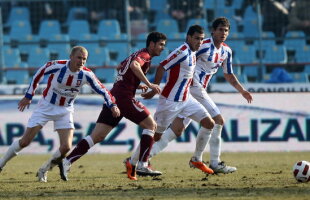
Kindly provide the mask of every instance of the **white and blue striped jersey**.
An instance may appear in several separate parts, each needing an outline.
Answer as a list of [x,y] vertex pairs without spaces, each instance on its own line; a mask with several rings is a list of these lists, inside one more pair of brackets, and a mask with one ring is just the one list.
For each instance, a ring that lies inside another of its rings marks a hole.
[[167,58],[159,64],[167,71],[167,79],[166,84],[162,91],[161,95],[169,100],[177,102],[187,100],[189,94],[188,90],[193,78],[194,70],[196,63],[196,52],[191,51],[187,43],[184,43],[169,54]]
[[79,72],[74,72],[70,71],[69,66],[70,60],[57,60],[55,61],[47,62],[45,65],[38,69],[31,82],[29,87],[26,92],[25,97],[31,100],[35,93],[36,88],[45,75],[49,75],[47,86],[43,92],[43,98],[50,103],[55,105],[68,107],[69,106],[73,106],[74,101],[79,93],[81,88],[84,84],[89,84],[92,89],[97,93],[103,96],[106,104],[109,108],[113,107],[115,103],[114,97],[110,93],[100,81],[96,77],[94,73],[89,69],[84,66]]
[[198,84],[197,83],[201,84],[203,88],[206,88],[211,79],[213,74],[217,72],[219,68],[222,68],[224,73],[229,74],[233,74],[232,63],[232,52],[229,46],[227,46],[224,42],[218,50],[215,46],[212,38],[206,38],[203,42],[196,54],[197,58],[197,65],[195,69],[194,80],[194,85]]

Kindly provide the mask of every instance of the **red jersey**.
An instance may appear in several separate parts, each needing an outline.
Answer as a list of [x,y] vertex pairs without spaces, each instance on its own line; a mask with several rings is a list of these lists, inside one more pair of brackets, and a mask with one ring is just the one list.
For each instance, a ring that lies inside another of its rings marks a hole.
[[151,56],[145,47],[142,49],[132,54],[123,61],[120,64],[117,68],[118,72],[118,74],[116,78],[116,80],[111,91],[112,95],[123,96],[134,97],[136,92],[137,87],[140,85],[141,80],[137,77],[135,75],[131,69],[130,66],[133,61],[137,61],[140,65],[143,72],[145,74],[147,73],[150,67],[151,63]]

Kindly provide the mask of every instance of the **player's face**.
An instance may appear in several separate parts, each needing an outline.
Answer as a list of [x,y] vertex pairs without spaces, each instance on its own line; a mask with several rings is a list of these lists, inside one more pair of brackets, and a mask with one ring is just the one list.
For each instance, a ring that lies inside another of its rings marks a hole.
[[213,35],[212,35],[214,42],[218,43],[222,43],[222,42],[226,41],[227,38],[229,34],[229,28],[230,27],[226,26],[220,24],[214,31],[213,29]]
[[161,53],[165,48],[166,42],[166,40],[161,40],[155,43],[153,42],[150,43],[151,49],[151,56],[159,56]]
[[190,47],[191,50],[193,51],[197,51],[201,45],[205,35],[203,34],[201,34],[197,32],[195,32],[192,36],[188,35],[187,38],[187,42]]
[[85,64],[88,56],[88,53],[83,51],[78,51],[76,52],[72,55],[70,57],[70,70],[74,72],[79,71],[80,71]]

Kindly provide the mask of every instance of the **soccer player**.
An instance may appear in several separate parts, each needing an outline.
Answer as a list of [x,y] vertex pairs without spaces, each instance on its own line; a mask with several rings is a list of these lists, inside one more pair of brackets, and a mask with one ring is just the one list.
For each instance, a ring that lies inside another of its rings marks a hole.
[[[119,121],[124,117],[125,117],[143,128],[140,144],[139,161],[139,166],[147,173],[153,175],[159,175],[162,173],[147,168],[148,156],[153,144],[153,138],[156,127],[156,124],[148,109],[140,102],[135,99],[136,90],[139,89],[145,90],[149,88],[158,93],[161,91],[159,85],[150,83],[146,76],[151,64],[151,59],[155,56],[159,56],[165,47],[166,41],[166,37],[164,34],[157,32],[151,32],[148,36],[146,42],[146,47],[132,54],[123,61],[120,64],[117,68],[118,74],[115,82],[111,91],[121,112],[121,116],[113,119],[112,114],[106,105],[104,105],[98,119],[95,127],[91,134],[80,141],[72,152],[63,160],[62,169],[64,179],[67,180],[67,175],[72,163],[88,152],[88,150],[97,143],[102,141],[113,128],[118,125]],[[132,166],[128,171],[127,175],[130,180],[137,180],[135,172],[135,166]],[[142,81],[145,85],[139,85]]]
[[60,162],[65,156],[72,146],[72,142],[74,129],[73,115],[74,109],[74,101],[79,93],[81,88],[85,84],[89,84],[94,91],[103,96],[105,104],[110,112],[113,113],[113,117],[120,117],[120,112],[117,106],[116,106],[114,98],[106,88],[101,84],[92,71],[84,66],[88,56],[88,52],[83,46],[76,46],[71,49],[70,60],[59,60],[48,62],[36,72],[25,95],[18,104],[18,108],[22,113],[25,108],[29,106],[35,93],[36,88],[45,75],[49,75],[47,86],[43,92],[43,95],[28,122],[27,128],[22,138],[13,142],[5,154],[0,160],[0,171],[3,169],[7,162],[15,156],[24,148],[28,146],[37,134],[48,121],[54,121],[54,128],[59,134],[60,145],[59,149],[55,152],[49,160],[41,166],[37,173],[38,179],[41,182],[47,182],[47,172]]
[[[196,64],[196,52],[202,44],[204,37],[204,31],[202,27],[198,25],[193,25],[188,30],[186,38],[186,42],[171,52],[165,60],[161,62],[159,67],[157,69],[155,77],[155,83],[160,83],[161,80],[165,71],[167,71],[167,81],[161,93],[156,111],[154,116],[157,124],[156,134],[165,134],[162,138],[166,144],[174,138],[176,138],[176,134],[180,135],[182,133],[183,119],[176,120],[178,115],[190,118],[200,123],[201,127],[198,135],[195,152],[190,162],[191,166],[198,168],[204,172],[204,173],[213,174],[213,170],[211,169],[202,162],[202,155],[205,148],[203,144],[207,142],[205,140],[211,133],[214,125],[214,121],[203,106],[191,96],[189,91],[192,81]],[[131,164],[134,166],[137,161],[137,154],[136,152],[130,157],[125,160],[127,166]],[[152,98],[156,93],[155,91],[151,91],[142,95],[146,98]],[[137,174],[144,176],[149,175],[138,168],[137,169]],[[172,126],[168,126],[172,123]],[[165,148],[161,146],[160,148]]]
[[[251,93],[244,89],[244,88],[233,73],[232,64],[232,50],[224,43],[228,36],[230,28],[230,24],[228,18],[221,17],[214,20],[212,24],[211,37],[204,39],[203,43],[196,54],[197,58],[197,62],[192,86],[190,88],[190,94],[205,107],[212,117],[215,123],[212,133],[204,135],[198,134],[197,140],[202,137],[205,138],[199,143],[197,143],[198,146],[205,147],[210,141],[210,168],[216,173],[231,173],[237,171],[236,167],[227,166],[224,162],[220,160],[221,148],[221,134],[224,123],[224,120],[219,109],[212,99],[208,95],[206,90],[209,82],[213,74],[217,72],[220,67],[223,70],[225,78],[250,104],[253,100]],[[191,119],[180,116],[172,123],[172,127],[177,126],[179,131],[174,134],[168,131],[163,135],[155,134],[155,143],[149,157],[154,156],[164,149],[170,141],[181,135],[182,131],[190,124]],[[192,165],[190,160],[190,167]],[[181,123],[182,119],[184,123]]]

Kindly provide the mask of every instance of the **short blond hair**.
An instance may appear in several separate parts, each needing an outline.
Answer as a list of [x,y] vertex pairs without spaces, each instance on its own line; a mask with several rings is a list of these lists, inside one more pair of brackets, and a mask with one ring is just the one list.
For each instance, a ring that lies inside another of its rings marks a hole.
[[70,56],[72,56],[77,52],[79,51],[87,54],[88,56],[88,52],[86,48],[82,46],[74,46],[71,50]]

